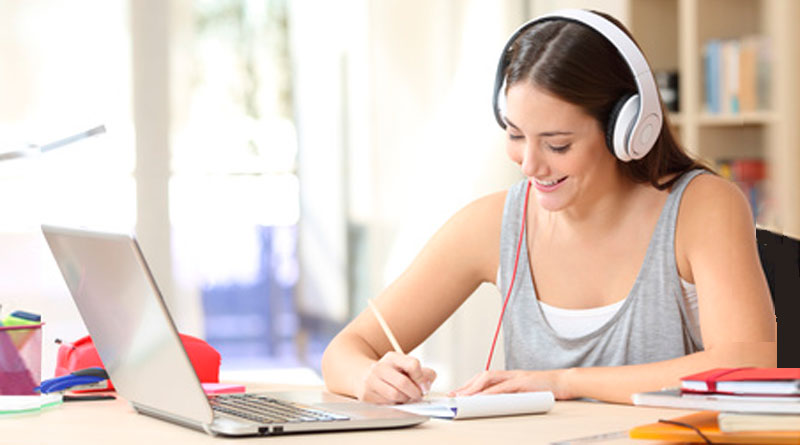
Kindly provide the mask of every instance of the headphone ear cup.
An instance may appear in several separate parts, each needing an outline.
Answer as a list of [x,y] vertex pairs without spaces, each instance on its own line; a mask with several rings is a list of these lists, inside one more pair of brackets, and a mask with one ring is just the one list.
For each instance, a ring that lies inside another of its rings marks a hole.
[[629,143],[630,133],[639,112],[640,100],[639,95],[631,93],[624,96],[617,101],[612,110],[609,116],[606,132],[606,142],[608,147],[614,156],[624,162],[630,161],[632,158],[628,147]]

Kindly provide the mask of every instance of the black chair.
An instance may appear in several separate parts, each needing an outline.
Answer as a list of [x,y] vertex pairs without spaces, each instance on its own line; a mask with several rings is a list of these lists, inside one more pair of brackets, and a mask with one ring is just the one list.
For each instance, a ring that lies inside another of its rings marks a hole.
[[777,320],[778,342],[778,367],[787,368],[800,368],[800,242],[796,239],[764,229],[757,229],[756,234],[760,259],[769,287],[775,309]]

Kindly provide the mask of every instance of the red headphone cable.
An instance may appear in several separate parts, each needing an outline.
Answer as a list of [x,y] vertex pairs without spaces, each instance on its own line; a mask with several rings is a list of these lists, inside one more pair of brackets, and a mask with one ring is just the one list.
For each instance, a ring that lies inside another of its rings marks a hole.
[[521,228],[516,253],[515,262],[511,279],[498,322],[497,326],[491,346],[485,370],[488,371],[490,367],[494,351],[502,323],[505,311],[511,295],[517,271],[523,237],[525,232],[527,211],[531,185],[531,181],[529,180],[526,188]]

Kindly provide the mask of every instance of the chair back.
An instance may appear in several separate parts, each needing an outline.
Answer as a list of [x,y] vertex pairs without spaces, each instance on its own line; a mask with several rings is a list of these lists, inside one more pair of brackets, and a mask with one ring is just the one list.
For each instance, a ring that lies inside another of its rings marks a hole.
[[778,342],[778,367],[800,368],[800,241],[782,234],[775,233],[765,229],[757,228],[756,235],[760,259],[767,281],[775,309],[777,320]]

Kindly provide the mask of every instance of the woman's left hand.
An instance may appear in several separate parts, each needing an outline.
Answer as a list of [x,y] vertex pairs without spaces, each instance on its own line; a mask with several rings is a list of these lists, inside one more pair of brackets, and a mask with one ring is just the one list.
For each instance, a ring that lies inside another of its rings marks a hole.
[[451,392],[449,396],[466,396],[480,393],[485,394],[512,393],[518,392],[547,391],[553,392],[556,399],[568,399],[573,398],[566,389],[564,381],[567,370],[560,369],[558,370],[536,371],[514,370],[509,371],[503,370],[484,371],[476,375],[461,387]]

